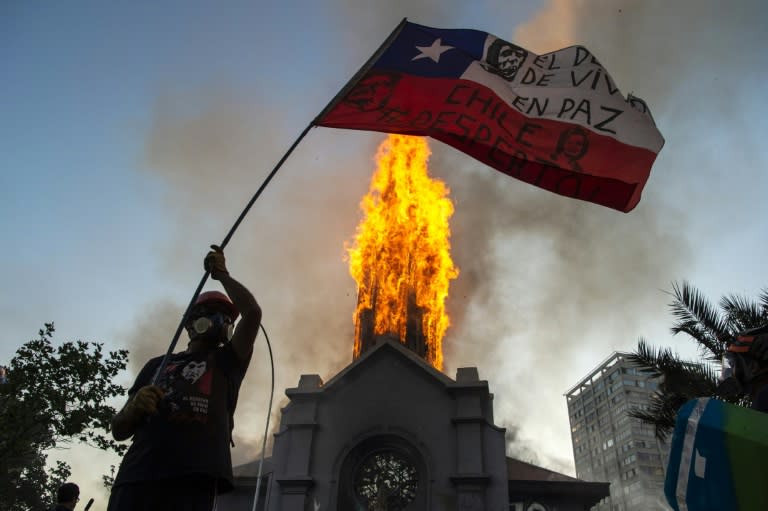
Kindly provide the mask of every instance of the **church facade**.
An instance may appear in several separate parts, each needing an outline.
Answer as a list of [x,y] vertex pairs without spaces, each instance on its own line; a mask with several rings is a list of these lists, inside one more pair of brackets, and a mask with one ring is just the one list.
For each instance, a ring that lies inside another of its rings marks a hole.
[[[476,368],[459,368],[455,380],[434,369],[410,349],[393,340],[381,340],[326,383],[317,375],[302,375],[297,387],[285,390],[291,402],[283,409],[279,430],[275,435],[272,456],[264,461],[258,510],[281,511],[433,510],[438,511],[585,511],[609,494],[608,483],[586,482],[505,456],[505,430],[494,425],[493,400],[487,381],[480,379]],[[252,511],[259,460],[235,468],[236,491],[220,496],[218,510]]]

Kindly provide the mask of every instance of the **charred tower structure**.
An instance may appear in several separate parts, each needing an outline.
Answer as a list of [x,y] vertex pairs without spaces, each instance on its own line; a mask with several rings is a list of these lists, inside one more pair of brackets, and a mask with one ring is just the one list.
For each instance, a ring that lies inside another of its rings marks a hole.
[[424,310],[416,302],[416,293],[409,289],[407,293],[406,304],[406,326],[404,339],[399,339],[399,335],[393,331],[383,334],[375,334],[376,299],[378,295],[374,289],[372,307],[360,307],[355,323],[356,337],[359,341],[359,353],[355,353],[355,359],[378,344],[386,340],[396,340],[401,342],[409,349],[426,360],[428,348],[423,327]]

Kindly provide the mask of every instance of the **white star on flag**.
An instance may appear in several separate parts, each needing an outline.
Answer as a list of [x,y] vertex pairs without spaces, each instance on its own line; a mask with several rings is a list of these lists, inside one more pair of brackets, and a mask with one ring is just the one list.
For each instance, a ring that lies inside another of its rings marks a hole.
[[439,63],[439,59],[442,53],[449,50],[455,48],[451,46],[443,46],[442,42],[440,37],[433,42],[431,46],[415,46],[421,53],[412,59],[412,61],[424,58],[429,58],[435,62],[435,63]]

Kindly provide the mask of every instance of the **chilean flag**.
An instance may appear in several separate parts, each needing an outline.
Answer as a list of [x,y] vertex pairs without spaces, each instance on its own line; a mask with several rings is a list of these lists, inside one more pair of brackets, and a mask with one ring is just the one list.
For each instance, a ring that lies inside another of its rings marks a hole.
[[481,31],[457,29],[436,29],[404,21],[371,60],[318,117],[313,124],[329,127],[429,136],[444,142],[508,175],[567,197],[580,199],[627,212],[637,205],[652,165],[664,142],[645,103],[635,96],[623,96],[605,69],[585,47],[575,46],[540,55]]

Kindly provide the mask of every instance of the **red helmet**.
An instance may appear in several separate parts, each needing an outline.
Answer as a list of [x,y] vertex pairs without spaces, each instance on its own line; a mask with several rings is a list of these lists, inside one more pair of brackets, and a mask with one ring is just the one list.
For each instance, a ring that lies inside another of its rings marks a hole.
[[768,341],[768,325],[762,325],[762,326],[744,331],[738,334],[734,340],[728,344],[727,349],[728,352],[743,353],[754,352],[757,358],[761,358],[766,355],[765,351],[768,349],[765,345]]
[[218,305],[229,315],[233,322],[239,316],[239,312],[227,295],[218,291],[208,291],[200,294],[194,304],[193,309],[198,306],[203,305]]

